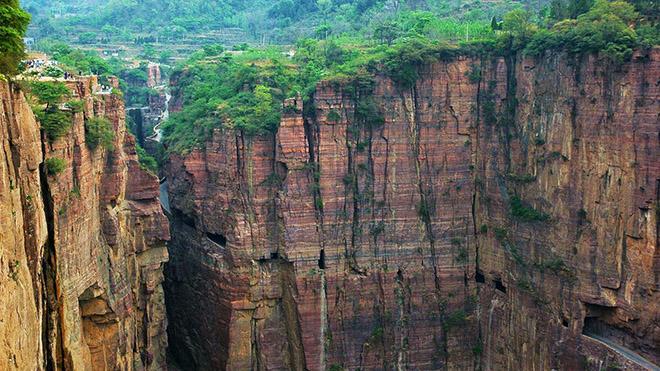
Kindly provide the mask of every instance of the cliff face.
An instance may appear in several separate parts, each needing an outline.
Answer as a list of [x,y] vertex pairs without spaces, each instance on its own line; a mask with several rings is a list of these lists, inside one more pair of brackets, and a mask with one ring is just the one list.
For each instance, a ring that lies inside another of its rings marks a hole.
[[181,363],[204,369],[224,367],[231,369],[390,369],[465,369],[480,368],[567,369],[603,365],[641,367],[595,338],[616,343],[657,362],[659,337],[657,288],[660,260],[657,250],[658,154],[660,51],[656,49],[616,68],[593,56],[576,59],[561,54],[538,61],[527,59],[462,59],[428,65],[413,88],[405,88],[380,75],[368,97],[352,86],[321,83],[316,90],[313,113],[304,115],[301,101],[290,100],[277,135],[249,138],[230,130],[217,130],[204,149],[171,158],[167,171],[173,235],[166,284],[170,328],[171,348]]
[[[1,183],[3,188],[0,204],[4,210],[0,227],[2,270],[0,289],[10,300],[3,300],[0,329],[7,340],[0,345],[9,356],[9,363],[0,363],[0,369],[164,369],[167,341],[165,335],[166,322],[162,284],[162,265],[168,258],[165,242],[169,239],[169,229],[158,200],[158,179],[140,168],[135,150],[134,138],[126,133],[123,101],[116,95],[99,93],[95,77],[66,82],[75,98],[84,101],[83,112],[73,114],[71,129],[65,136],[51,143],[40,137],[38,125],[21,92],[6,84],[2,85],[2,116],[3,142]],[[85,118],[106,117],[112,124],[115,133],[111,151],[99,147],[93,151],[85,144]],[[63,171],[55,175],[47,175],[44,161],[51,158],[61,159],[65,165]]]
[[[484,115],[478,128],[475,218],[477,225],[488,225],[488,233],[479,233],[477,243],[479,268],[486,281],[506,288],[504,293],[484,285],[480,296],[483,313],[480,324],[484,339],[484,363],[493,367],[514,366],[576,369],[588,366],[596,368],[601,360],[608,362],[605,347],[582,333],[626,346],[658,364],[658,345],[660,341],[658,286],[659,272],[658,231],[660,95],[660,51],[656,49],[647,55],[637,54],[631,64],[612,66],[592,56],[579,59],[553,56],[543,61],[522,60],[507,76],[503,71],[486,75],[480,102]],[[512,125],[506,125],[505,116],[489,121],[485,111],[490,101],[506,110],[509,103],[515,102]],[[527,207],[532,207],[549,215],[531,218]],[[628,360],[610,358],[610,364],[629,365]],[[506,64],[501,62],[491,70],[507,71]],[[510,88],[507,95],[501,81],[508,81]],[[488,81],[499,81],[490,91]],[[522,210],[516,205],[519,199],[523,202]]]
[[0,338],[4,339],[0,343],[0,369],[7,370],[15,369],[36,370],[43,368],[44,355],[42,331],[45,327],[46,304],[43,297],[45,290],[45,280],[43,266],[47,248],[48,232],[40,178],[40,165],[43,161],[40,132],[31,110],[21,94],[5,83],[0,83],[0,160],[0,298]]

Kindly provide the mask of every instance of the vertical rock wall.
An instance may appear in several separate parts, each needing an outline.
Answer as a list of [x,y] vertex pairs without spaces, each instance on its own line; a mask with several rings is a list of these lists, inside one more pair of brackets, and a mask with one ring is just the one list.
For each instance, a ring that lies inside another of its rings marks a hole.
[[[631,365],[629,361],[581,333],[602,337],[623,345],[657,364],[660,339],[658,296],[658,199],[660,107],[660,50],[636,54],[632,62],[617,67],[595,56],[575,57],[552,55],[542,61],[524,60],[482,67],[488,71],[480,83],[480,107],[475,215],[476,224],[486,226],[478,238],[479,269],[486,281],[480,292],[483,312],[479,323],[484,337],[484,364],[494,369],[515,367],[549,369],[597,368],[601,365]],[[545,215],[516,214],[515,200],[522,200],[522,211],[534,209]],[[501,82],[505,74],[496,70],[507,71],[508,89]],[[489,115],[490,106],[498,107],[496,116]]]
[[[1,254],[11,277],[5,286],[3,273],[1,291],[17,285],[13,290],[21,294],[2,303],[17,311],[0,315],[0,331],[16,338],[2,344],[15,359],[5,369],[41,369],[45,368],[86,370],[107,369],[164,369],[167,344],[162,267],[168,258],[165,242],[169,239],[169,229],[158,200],[158,179],[140,167],[135,150],[134,138],[126,132],[123,101],[117,95],[98,93],[96,78],[82,78],[67,84],[75,98],[84,101],[83,112],[73,113],[71,129],[66,135],[52,142],[41,140],[37,124],[21,93],[6,84],[2,85],[4,147],[2,184],[7,184],[11,192],[2,192],[1,204],[15,224],[15,230],[3,214]],[[111,122],[114,135],[111,148],[99,147],[93,150],[85,143],[85,119],[102,116]],[[55,175],[47,174],[43,160],[57,157],[65,163],[64,171]],[[29,301],[24,302],[22,291],[29,295]],[[23,231],[25,236],[14,236],[15,231]],[[15,314],[23,318],[10,322]]]
[[1,370],[40,370],[44,365],[43,337],[46,311],[43,266],[46,262],[46,245],[48,234],[41,182],[40,167],[43,159],[39,127],[22,93],[14,87],[0,81],[0,294],[0,366]]
[[632,62],[618,68],[595,56],[576,58],[558,54],[539,61],[523,59],[460,59],[426,66],[415,86],[405,88],[380,75],[368,93],[355,85],[321,83],[316,90],[313,110],[304,110],[300,100],[290,100],[277,135],[249,138],[230,130],[217,130],[205,148],[172,157],[168,169],[173,235],[166,287],[170,319],[170,343],[180,363],[191,368],[266,369],[474,369],[478,368],[571,369],[603,366],[641,367],[590,335],[611,339],[652,360],[657,351],[657,280],[658,108],[659,50],[637,54]]

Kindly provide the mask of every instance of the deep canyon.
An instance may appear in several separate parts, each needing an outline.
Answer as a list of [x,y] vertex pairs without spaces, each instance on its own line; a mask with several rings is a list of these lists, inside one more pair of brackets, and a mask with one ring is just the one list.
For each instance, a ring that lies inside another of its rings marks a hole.
[[[618,66],[597,55],[578,56],[555,52],[536,59],[519,56],[446,59],[424,65],[415,84],[407,87],[384,75],[375,75],[372,86],[319,82],[311,102],[290,98],[276,134],[249,136],[239,130],[216,129],[207,144],[186,154],[171,154],[162,171],[166,184],[138,164],[134,137],[127,133],[124,104],[118,95],[99,93],[95,77],[79,78],[67,85],[84,104],[66,135],[52,143],[46,139],[18,86],[0,81],[0,296],[0,369],[30,370],[162,370],[173,364],[184,370],[347,370],[402,369],[502,370],[657,369],[660,339],[660,254],[657,250],[660,189],[660,48],[636,52],[631,61]],[[116,133],[112,150],[91,150],[85,145],[84,120],[95,115],[109,119]],[[65,160],[65,170],[56,176],[48,174],[44,161],[54,156]],[[181,108],[184,87],[172,76],[172,111]],[[377,109],[364,115],[367,100]],[[167,196],[167,211],[158,201]]]

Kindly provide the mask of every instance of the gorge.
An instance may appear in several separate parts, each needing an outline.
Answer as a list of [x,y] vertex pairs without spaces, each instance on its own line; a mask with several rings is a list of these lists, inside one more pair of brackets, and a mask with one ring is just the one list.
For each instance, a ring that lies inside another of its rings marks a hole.
[[[345,86],[322,82],[317,87],[310,111],[298,97],[285,102],[287,109],[276,134],[251,137],[229,129],[217,129],[206,145],[185,155],[171,155],[164,172],[169,180],[159,191],[169,193],[169,227],[158,202],[159,180],[137,164],[133,137],[126,133],[120,96],[98,92],[95,78],[81,78],[66,84],[85,104],[82,112],[74,113],[70,132],[53,143],[42,137],[29,106],[15,84],[2,85],[2,275],[3,322],[20,321],[24,327],[2,326],[3,369],[165,369],[167,345],[181,369],[509,369],[595,369],[610,365],[637,370],[658,361],[657,291],[658,275],[658,134],[660,49],[652,49],[622,66],[602,64],[596,55],[572,59],[559,53],[543,60],[463,57],[425,65],[416,84],[406,89],[385,76],[375,76],[374,86]],[[108,117],[116,133],[112,151],[90,149],[85,145],[84,122],[91,116]],[[44,165],[53,157],[64,159],[65,169],[55,176]],[[365,96],[375,103],[374,117],[363,116]],[[617,345],[640,357],[630,359]],[[479,67],[478,80],[468,72]]]
[[[106,21],[99,41],[115,55],[126,52],[113,43],[133,38],[129,56],[123,59],[55,44],[44,54],[24,58],[23,49],[4,40],[22,38],[29,20],[15,0],[0,5],[0,299],[0,370],[580,370],[660,370],[660,222],[660,30],[652,1],[524,2],[524,6],[506,1],[472,2],[311,1],[241,2],[156,1],[67,4],[51,22],[71,27],[52,32],[43,24],[37,32],[70,35]],[[229,48],[206,41],[218,33],[240,39],[253,32],[262,45],[242,44]],[[9,34],[9,9],[25,24]],[[286,45],[312,24],[314,36]],[[51,11],[46,5],[32,11],[44,23]],[[131,14],[140,22],[121,24],[115,14]],[[76,37],[89,46],[98,38],[87,31]],[[171,45],[157,59],[154,45]],[[160,22],[168,26],[164,32],[147,30]],[[283,40],[281,46],[265,46],[266,39]],[[259,15],[273,17],[272,22],[252,19]],[[446,17],[464,16],[458,24]]]

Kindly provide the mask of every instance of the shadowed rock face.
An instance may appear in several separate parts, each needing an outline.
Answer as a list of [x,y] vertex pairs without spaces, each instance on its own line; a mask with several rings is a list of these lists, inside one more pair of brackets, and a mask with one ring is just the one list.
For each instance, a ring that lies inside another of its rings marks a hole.
[[[0,290],[5,299],[0,306],[0,333],[7,341],[0,344],[0,369],[38,370],[47,368],[86,370],[115,369],[165,369],[165,351],[167,346],[162,267],[168,258],[165,242],[169,239],[169,228],[158,201],[158,178],[141,169],[137,159],[134,138],[125,131],[124,104],[119,97],[109,94],[93,94],[96,78],[84,78],[67,84],[76,98],[84,101],[84,111],[73,115],[71,130],[63,137],[51,143],[40,137],[39,126],[22,94],[13,86],[1,83],[0,138],[4,151],[0,151],[0,182],[2,189],[0,200]],[[93,116],[106,117],[112,124],[115,135],[111,150],[100,148],[91,151],[85,143],[85,119]],[[58,158],[64,161],[64,170],[56,175],[45,175],[44,158]]]
[[[192,369],[363,369],[509,369],[577,369],[601,364],[636,368],[632,362],[605,346],[581,334],[585,318],[597,318],[625,346],[656,362],[659,342],[657,284],[660,263],[657,252],[658,154],[660,50],[652,50],[619,67],[593,56],[550,55],[539,61],[524,59],[461,59],[427,65],[413,88],[404,88],[385,77],[376,75],[373,89],[366,93],[347,84],[319,84],[312,109],[303,109],[301,100],[290,100],[277,134],[250,138],[231,130],[217,130],[205,148],[171,158],[167,171],[173,230],[166,284],[171,349],[182,365]],[[364,118],[370,101],[377,108]]]

